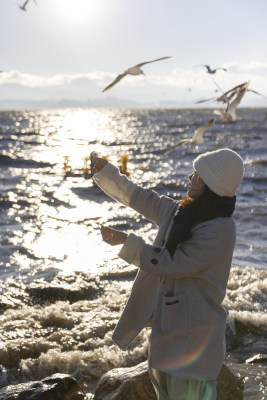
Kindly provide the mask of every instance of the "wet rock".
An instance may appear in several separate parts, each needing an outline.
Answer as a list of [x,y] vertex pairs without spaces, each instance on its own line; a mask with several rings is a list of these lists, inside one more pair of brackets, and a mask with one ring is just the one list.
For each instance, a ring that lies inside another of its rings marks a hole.
[[72,303],[82,300],[89,300],[95,298],[98,291],[96,288],[92,287],[82,288],[78,290],[67,288],[49,286],[47,287],[27,287],[26,292],[35,300],[41,304],[45,303],[46,304],[53,303],[57,301],[68,301]]
[[253,363],[267,363],[267,354],[257,354],[253,356],[246,360],[246,363],[252,364]]
[[78,275],[73,275],[67,278],[68,277],[57,276],[51,283],[45,282],[35,282],[30,285],[26,287],[25,291],[30,297],[33,301],[39,304],[49,304],[54,303],[57,301],[68,301],[72,303],[82,300],[92,300],[103,293],[103,284],[101,284],[99,280],[95,280],[89,279],[81,274],[80,275],[76,274]]
[[79,384],[74,378],[69,375],[61,374],[55,374],[42,380],[37,382],[33,381],[16,385],[12,385],[5,387],[0,390],[0,399],[3,400],[85,400],[85,394],[83,390]]
[[111,370],[102,376],[98,382],[93,400],[110,400],[111,398],[114,400],[156,400],[155,392],[149,377],[147,366],[147,362],[144,362],[136,366],[128,368],[120,368]]
[[[110,371],[101,377],[97,384],[94,400],[121,400],[156,400],[156,396],[150,380],[146,361],[134,367],[126,368],[119,368]],[[243,400],[243,381],[232,373],[230,369],[224,364],[218,378],[217,389],[217,400]]]
[[238,336],[245,335],[249,334],[260,335],[267,337],[267,332],[265,327],[261,326],[256,326],[248,322],[245,323],[237,319],[235,319],[235,323],[236,335]]
[[236,334],[235,326],[233,327],[228,324],[226,326],[225,338],[226,340],[226,350],[227,352],[231,352],[233,350],[237,347],[238,347],[238,338]]
[[218,377],[217,386],[217,400],[242,400],[243,398],[243,394],[244,384],[242,380],[238,377],[224,364],[223,364],[222,368]]
[[238,361],[242,363],[247,362],[247,360],[258,355],[259,354],[266,354],[266,347],[267,349],[266,341],[266,337],[249,334],[239,337],[237,337],[237,346],[230,352],[230,356]]

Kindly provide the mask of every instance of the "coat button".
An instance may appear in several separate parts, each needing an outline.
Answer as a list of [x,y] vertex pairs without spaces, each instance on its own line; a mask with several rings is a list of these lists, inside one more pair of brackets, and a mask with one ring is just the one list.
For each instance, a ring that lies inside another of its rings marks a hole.
[[156,253],[160,253],[161,252],[161,248],[156,247],[155,249],[154,247],[154,252]]
[[151,263],[153,264],[157,264],[158,262],[158,260],[156,259],[151,259]]

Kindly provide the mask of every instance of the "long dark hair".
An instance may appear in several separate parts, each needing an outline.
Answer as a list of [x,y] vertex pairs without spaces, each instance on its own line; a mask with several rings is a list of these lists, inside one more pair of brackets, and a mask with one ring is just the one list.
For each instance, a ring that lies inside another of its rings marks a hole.
[[177,211],[173,219],[173,223],[168,240],[165,245],[172,256],[179,243],[188,240],[192,237],[191,230],[196,224],[219,217],[228,217],[232,215],[235,208],[236,196],[231,197],[221,196],[218,195],[212,191],[205,185],[203,192],[200,196],[194,199],[188,196],[181,200]]

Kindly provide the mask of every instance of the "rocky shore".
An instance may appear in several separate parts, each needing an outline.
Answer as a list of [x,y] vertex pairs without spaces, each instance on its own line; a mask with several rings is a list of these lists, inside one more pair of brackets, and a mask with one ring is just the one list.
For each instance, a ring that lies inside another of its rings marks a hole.
[[[0,300],[2,335],[0,350],[0,400],[7,400],[91,400],[154,399],[154,393],[149,379],[146,362],[146,346],[149,329],[143,333],[127,351],[122,352],[112,343],[111,335],[129,291],[129,281],[135,274],[135,270],[130,268],[118,273],[94,277],[80,271],[67,276],[58,274],[49,282],[37,281],[25,286],[9,279],[9,284]],[[237,400],[241,399],[262,400],[266,392],[267,361],[266,350],[267,330],[263,319],[259,320],[246,316],[253,311],[237,311],[238,296],[235,292],[237,285],[230,279],[226,303],[230,310],[226,333],[227,354],[226,361],[218,382],[218,400]],[[250,288],[250,304],[262,303],[266,291],[252,288],[253,281],[248,277]],[[244,283],[247,271],[235,268],[234,271]],[[266,275],[263,271],[255,272],[255,282]]]
[[[103,375],[97,384],[93,400],[156,400],[155,392],[150,381],[146,361],[136,366],[128,368],[120,368],[112,370]],[[87,400],[88,398],[81,386],[72,376],[61,374],[56,374],[40,381],[29,382],[21,384],[8,386],[0,390],[0,399],[3,400]],[[228,367],[224,365],[218,378],[217,396],[217,400],[243,400],[243,381],[232,373]]]

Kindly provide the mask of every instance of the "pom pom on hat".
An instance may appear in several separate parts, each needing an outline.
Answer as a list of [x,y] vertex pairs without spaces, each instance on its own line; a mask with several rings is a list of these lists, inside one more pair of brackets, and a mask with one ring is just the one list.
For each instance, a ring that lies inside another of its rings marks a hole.
[[226,148],[204,153],[198,156],[193,163],[194,168],[204,182],[212,191],[220,196],[226,196],[230,197],[234,196],[236,191],[242,180],[244,169],[242,158],[234,151]]

